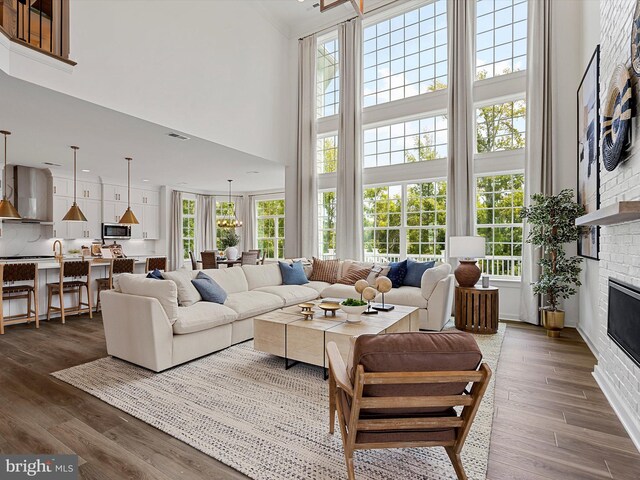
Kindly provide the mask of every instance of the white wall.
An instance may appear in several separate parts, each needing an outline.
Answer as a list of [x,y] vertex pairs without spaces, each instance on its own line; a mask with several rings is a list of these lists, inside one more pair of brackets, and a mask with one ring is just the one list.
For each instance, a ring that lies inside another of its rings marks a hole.
[[[581,277],[582,285],[579,290],[579,320],[578,329],[594,353],[597,354],[599,320],[598,316],[599,290],[599,262],[595,260],[584,259]],[[581,23],[581,52],[580,61],[581,71],[584,73],[597,45],[600,41],[600,9],[599,0],[587,0],[582,2]]]
[[72,68],[38,54],[27,55],[26,48],[0,42],[0,68],[11,75],[88,101],[267,159],[284,163],[290,153],[291,129],[289,123],[289,104],[292,98],[286,79],[290,61],[287,38],[262,15],[252,2],[183,0],[179,2],[144,0],[115,1],[109,0],[70,0],[70,57],[79,63]]

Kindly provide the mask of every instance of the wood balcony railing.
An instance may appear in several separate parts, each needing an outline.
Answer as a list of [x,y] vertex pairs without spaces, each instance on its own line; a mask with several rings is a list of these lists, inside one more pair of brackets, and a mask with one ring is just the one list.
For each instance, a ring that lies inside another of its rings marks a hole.
[[4,33],[11,41],[41,52],[70,64],[75,65],[73,61],[69,60],[69,0],[0,0],[0,32]]

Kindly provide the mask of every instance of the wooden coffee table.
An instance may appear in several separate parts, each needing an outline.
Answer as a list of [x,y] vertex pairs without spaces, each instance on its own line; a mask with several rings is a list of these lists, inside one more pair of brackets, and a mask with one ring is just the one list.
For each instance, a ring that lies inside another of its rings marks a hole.
[[304,320],[300,306],[292,306],[254,317],[254,349],[285,358],[285,368],[287,369],[299,362],[320,366],[326,369],[328,365],[325,350],[328,342],[335,341],[346,364],[351,346],[351,338],[364,334],[376,334],[415,331],[419,330],[419,317],[418,308],[396,305],[394,310],[373,315],[363,315],[361,323],[348,323],[346,314],[341,310],[337,311],[335,316],[325,316],[323,311],[318,308],[320,301],[314,301],[313,311],[315,315],[313,320]]

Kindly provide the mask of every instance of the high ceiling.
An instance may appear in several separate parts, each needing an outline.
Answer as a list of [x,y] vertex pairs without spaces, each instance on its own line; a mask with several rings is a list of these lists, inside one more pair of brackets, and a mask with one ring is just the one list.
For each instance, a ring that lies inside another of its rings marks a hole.
[[[149,185],[173,185],[188,190],[198,190],[226,192],[228,179],[234,179],[234,191],[253,191],[284,188],[284,166],[208,141],[193,137],[185,141],[169,137],[170,129],[16,79],[0,72],[0,91],[12,93],[0,95],[0,128],[12,131],[8,145],[9,163],[50,169],[67,175],[72,172],[72,155],[69,145],[79,145],[78,170],[80,176],[104,178],[113,181],[126,182],[126,156],[133,156],[132,183],[142,185],[145,179]],[[60,163],[61,167],[47,167],[44,162]],[[91,170],[83,174],[82,169]]]
[[[287,36],[294,37],[313,33],[316,31],[352,17],[356,14],[349,2],[321,13],[319,9],[319,0],[305,0],[301,3],[297,0],[240,0],[254,3],[263,10],[266,16],[272,19]],[[365,13],[381,6],[401,0],[365,0]]]

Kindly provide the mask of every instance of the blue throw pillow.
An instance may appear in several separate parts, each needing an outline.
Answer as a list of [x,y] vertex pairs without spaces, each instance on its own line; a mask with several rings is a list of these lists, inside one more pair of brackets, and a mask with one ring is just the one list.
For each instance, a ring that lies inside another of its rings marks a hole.
[[146,278],[156,279],[163,280],[164,278],[162,275],[161,271],[157,269],[153,269],[155,270],[148,272]]
[[192,283],[204,301],[222,304],[227,300],[227,292],[216,282],[210,277],[202,272],[199,272],[196,278],[191,280]]
[[290,263],[279,261],[279,265],[283,280],[283,285],[303,285],[309,283],[304,271],[301,261],[298,261]]
[[405,277],[403,281],[403,285],[406,286],[421,287],[421,282],[422,276],[426,270],[435,267],[435,261],[423,262],[417,262],[411,259],[407,259],[407,272]]
[[390,268],[389,272],[386,276],[391,280],[393,288],[398,288],[403,285],[404,279],[407,273],[407,260],[400,262],[393,262],[389,264]]

